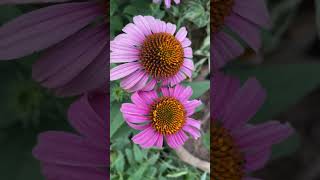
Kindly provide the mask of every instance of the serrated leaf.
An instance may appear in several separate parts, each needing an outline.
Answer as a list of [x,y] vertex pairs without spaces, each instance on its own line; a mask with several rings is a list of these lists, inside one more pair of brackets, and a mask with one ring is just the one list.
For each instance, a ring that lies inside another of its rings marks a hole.
[[135,161],[140,162],[142,162],[144,156],[143,152],[137,145],[133,144],[133,149],[134,157]]
[[134,180],[143,179],[143,177],[142,179],[143,175],[147,169],[148,166],[146,164],[142,164],[138,169],[133,175],[130,175],[129,180]]
[[124,156],[121,151],[117,151],[117,157],[114,162],[113,164],[114,164],[115,169],[119,172],[123,172],[124,170],[125,161]]
[[135,164],[134,161],[133,153],[131,149],[127,148],[125,151],[126,157],[128,161],[131,166]]
[[147,162],[148,162],[149,165],[154,165],[157,161],[159,158],[160,154],[158,153],[154,154],[153,154],[151,158],[149,158]]

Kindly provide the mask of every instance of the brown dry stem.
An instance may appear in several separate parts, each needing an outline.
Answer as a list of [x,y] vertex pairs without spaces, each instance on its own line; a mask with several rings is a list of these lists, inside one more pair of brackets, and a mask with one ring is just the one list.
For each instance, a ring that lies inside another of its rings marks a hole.
[[206,161],[200,159],[194,156],[185,149],[182,147],[178,149],[177,148],[176,152],[178,156],[182,161],[186,163],[203,171],[210,173],[210,163]]

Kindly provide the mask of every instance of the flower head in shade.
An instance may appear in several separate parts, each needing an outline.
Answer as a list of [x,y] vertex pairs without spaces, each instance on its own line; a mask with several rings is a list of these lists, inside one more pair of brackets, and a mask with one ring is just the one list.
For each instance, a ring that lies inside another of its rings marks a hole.
[[[164,0],[164,1],[166,8],[170,8],[171,6],[171,1],[174,1],[176,5],[177,4],[180,4],[180,0]],[[160,4],[162,1],[163,0],[153,0],[154,3]]]
[[232,38],[229,34],[222,30],[225,27],[237,34],[242,40],[248,44],[251,48],[257,52],[261,46],[260,31],[260,27],[266,28],[270,27],[270,20],[267,8],[264,0],[213,0],[211,3],[211,23],[212,45],[211,49],[213,56],[213,65],[215,69],[221,68],[229,61],[237,57],[243,53],[244,49],[239,43],[236,39]]
[[191,42],[187,37],[187,31],[185,27],[180,28],[176,33],[176,25],[170,23],[166,23],[150,16],[135,16],[133,19],[133,23],[126,25],[123,29],[123,33],[115,37],[115,39],[110,43],[111,55],[110,63],[122,63],[110,70],[110,81],[121,79],[120,86],[127,91],[132,92],[139,90],[152,90],[155,85],[158,81],[162,81],[163,84],[169,84],[172,86],[191,76],[194,69],[194,65],[192,59],[192,49],[190,48]]
[[184,144],[188,137],[185,132],[189,133],[193,138],[197,139],[200,135],[200,122],[190,117],[195,111],[198,106],[201,105],[201,101],[197,100],[188,100],[192,94],[192,89],[189,87],[185,88],[179,84],[172,88],[165,87],[161,88],[160,96],[155,90],[151,91],[139,91],[134,93],[131,97],[132,103],[123,103],[120,109],[127,124],[133,128],[141,131],[139,134],[135,135],[132,139],[134,143],[139,144],[142,148],[157,147],[162,147],[164,137],[166,140],[168,145],[172,148],[177,148]]
[[[78,2],[62,2],[65,0],[31,0],[27,1],[23,0],[17,0],[13,3],[33,3],[57,2],[46,7],[29,12],[7,23],[0,27],[0,60],[9,60],[19,58],[41,50],[46,50],[41,54],[39,59],[33,66],[33,78],[44,86],[51,89],[61,96],[68,96],[81,94],[91,90],[99,88],[105,85],[107,81],[105,74],[109,58],[109,29],[107,24],[108,18],[99,18],[108,16],[106,9],[109,4],[96,1]],[[9,3],[14,1],[1,1],[0,4]]]
[[264,91],[256,79],[252,78],[246,81],[244,85],[240,88],[240,81],[231,77],[225,76],[219,73],[215,73],[212,82],[212,90],[213,102],[211,111],[211,115],[213,119],[211,126],[211,137],[214,137],[211,141],[211,162],[213,165],[211,168],[211,179],[232,179],[236,180],[253,179],[247,176],[251,172],[263,167],[268,160],[271,150],[273,144],[279,143],[292,134],[293,130],[289,124],[282,124],[276,121],[271,121],[255,125],[248,124],[247,121],[254,115],[264,102],[266,95]]
[[68,116],[69,116],[69,121],[79,134],[55,131],[45,132],[39,135],[38,143],[33,150],[34,156],[41,161],[42,171],[46,179],[62,179],[60,180],[73,179],[102,180],[109,176],[109,135],[108,131],[110,122],[106,121],[107,115],[107,103],[105,95],[94,94],[96,95],[86,95],[71,105]]

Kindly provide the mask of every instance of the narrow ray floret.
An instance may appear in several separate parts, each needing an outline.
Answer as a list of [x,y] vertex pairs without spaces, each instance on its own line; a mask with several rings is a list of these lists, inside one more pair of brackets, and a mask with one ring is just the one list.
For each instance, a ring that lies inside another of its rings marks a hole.
[[[180,0],[164,0],[164,1],[166,8],[170,8],[171,6],[171,2],[174,1],[176,5],[177,4],[180,4]],[[160,4],[162,1],[163,0],[153,0],[154,3]]]
[[[214,68],[218,69],[223,67],[226,63],[242,54],[244,51],[244,47],[241,46],[237,39],[230,35],[230,30],[236,34],[252,49],[257,52],[261,46],[260,29],[263,28],[268,28],[271,26],[270,19],[266,5],[263,0],[212,0],[211,3],[211,33],[213,38],[212,43],[211,49],[213,57],[213,64]],[[229,31],[224,31],[224,29],[229,29]]]
[[136,91],[131,97],[132,103],[123,103],[120,109],[127,124],[134,129],[141,130],[141,132],[133,137],[132,140],[143,148],[158,147],[162,148],[164,137],[166,140],[168,145],[172,148],[179,148],[188,138],[185,132],[186,132],[196,139],[200,137],[200,122],[190,117],[190,116],[194,114],[197,107],[201,105],[201,100],[189,100],[192,94],[192,90],[191,87],[184,87],[180,85],[176,85],[175,87],[162,87],[159,95],[156,90],[148,91]]
[[133,23],[130,23],[123,28],[123,33],[115,37],[115,38],[111,43],[111,58],[110,62],[121,64],[111,69],[110,78],[111,81],[121,79],[120,86],[129,92],[134,92],[140,90],[152,90],[157,83],[160,82],[164,85],[169,85],[173,86],[179,83],[185,79],[191,77],[194,69],[194,65],[192,59],[192,49],[190,48],[191,42],[187,37],[187,31],[185,27],[180,28],[176,33],[176,25],[170,23],[166,23],[150,16],[135,16],[133,19]]
[[17,0],[9,1],[0,1],[0,4],[11,4],[46,3],[50,2],[50,4],[41,5],[42,8],[33,10],[18,17],[4,24],[0,28],[0,60],[12,60],[26,56],[36,52],[43,51],[39,57],[39,60],[35,62],[32,68],[32,77],[43,86],[52,90],[59,96],[72,96],[81,94],[104,87],[107,82],[106,68],[109,62],[109,44],[110,40],[108,23],[109,19],[108,5],[108,1],[93,1],[69,2],[62,0]]
[[109,139],[107,131],[109,128],[109,123],[107,120],[107,108],[106,94],[86,94],[78,100],[73,103],[70,107],[68,115],[69,123],[76,129],[77,133],[73,133],[58,131],[50,131],[39,134],[38,142],[33,150],[33,154],[39,161],[40,159],[43,174],[46,179],[59,180],[75,179],[98,180],[106,179],[109,175]]
[[292,128],[288,123],[282,124],[276,121],[270,121],[255,125],[248,124],[247,121],[254,116],[254,115],[264,102],[266,96],[265,92],[256,79],[252,78],[246,81],[244,85],[240,88],[240,81],[231,77],[226,76],[220,73],[215,73],[212,81],[213,85],[213,105],[211,111],[212,120],[211,129],[211,137],[214,137],[211,141],[211,155],[210,160],[213,165],[211,168],[211,179],[216,180],[226,179],[235,180],[252,179],[249,176],[250,172],[254,171],[263,167],[268,160],[272,149],[272,145],[279,143],[290,136],[293,132]]

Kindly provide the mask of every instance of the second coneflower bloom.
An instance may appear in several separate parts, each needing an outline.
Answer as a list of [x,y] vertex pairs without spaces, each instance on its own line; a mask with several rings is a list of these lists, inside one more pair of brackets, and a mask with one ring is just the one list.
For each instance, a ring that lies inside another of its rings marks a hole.
[[117,36],[110,44],[111,53],[110,60],[111,63],[120,63],[115,68],[111,69],[110,76],[110,81],[121,79],[121,87],[129,92],[133,92],[139,90],[152,90],[156,83],[161,81],[163,84],[176,85],[188,77],[191,77],[194,69],[194,65],[192,59],[192,49],[190,48],[191,42],[187,37],[187,31],[185,27],[180,28],[176,33],[176,25],[170,23],[166,23],[150,16],[137,16],[133,18],[133,23],[126,25],[123,29],[123,33]]
[[201,105],[201,101],[197,100],[188,100],[192,94],[192,89],[189,87],[186,88],[180,85],[178,85],[172,88],[165,87],[161,88],[161,95],[158,95],[157,91],[139,91],[134,93],[131,98],[133,103],[124,103],[120,109],[127,124],[133,128],[142,131],[131,139],[143,148],[158,147],[162,147],[164,138],[166,139],[168,145],[172,148],[180,148],[188,138],[185,132],[186,132],[196,139],[200,136],[200,122],[189,117],[194,114],[197,107]]
[[270,19],[268,11],[265,2],[262,0],[213,0],[211,3],[211,32],[212,42],[211,51],[213,55],[213,67],[216,69],[223,67],[226,63],[242,54],[244,52],[244,48],[240,45],[238,41],[223,30],[225,27],[230,30],[237,34],[241,39],[249,45],[252,50],[258,51],[261,45],[260,28],[266,28],[270,27]]
[[242,88],[240,85],[240,80],[218,73],[215,73],[212,81],[213,85],[212,93],[213,99],[211,113],[212,118],[211,131],[211,158],[211,179],[216,180],[226,179],[239,180],[257,179],[248,176],[250,173],[263,167],[268,160],[272,149],[272,145],[279,143],[285,139],[293,133],[292,127],[288,124],[282,124],[276,121],[271,121],[254,125],[247,123],[254,115],[264,102],[266,96],[265,92],[256,79],[252,78],[246,81]]

